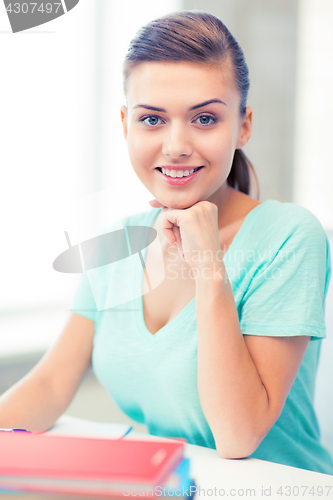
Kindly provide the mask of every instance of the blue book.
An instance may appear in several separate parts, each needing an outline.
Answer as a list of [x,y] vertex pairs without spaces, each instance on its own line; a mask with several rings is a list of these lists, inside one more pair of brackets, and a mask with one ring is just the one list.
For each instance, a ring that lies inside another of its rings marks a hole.
[[178,465],[170,475],[166,483],[157,490],[157,496],[171,496],[178,497],[191,498],[194,496],[196,488],[193,480],[190,476],[190,458],[183,458]]

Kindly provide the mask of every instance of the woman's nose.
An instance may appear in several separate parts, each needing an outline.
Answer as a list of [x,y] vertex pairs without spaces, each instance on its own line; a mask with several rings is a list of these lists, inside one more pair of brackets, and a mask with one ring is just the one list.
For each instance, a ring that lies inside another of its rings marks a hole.
[[192,152],[192,147],[187,133],[186,132],[185,128],[178,124],[175,124],[165,131],[165,136],[163,142],[162,153],[173,158],[176,158],[183,155],[190,156]]

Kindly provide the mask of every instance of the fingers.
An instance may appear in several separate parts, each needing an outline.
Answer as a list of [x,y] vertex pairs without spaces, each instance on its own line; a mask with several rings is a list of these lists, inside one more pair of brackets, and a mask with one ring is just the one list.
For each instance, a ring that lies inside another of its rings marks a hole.
[[180,232],[180,228],[177,226],[173,226],[173,231],[176,239],[176,243],[180,254],[182,256],[183,253],[182,244]]
[[163,232],[171,245],[175,243],[176,243],[179,252],[182,257],[183,255],[182,242],[181,240],[180,229],[178,226],[172,225],[172,228],[165,228],[164,227]]
[[180,228],[176,223],[177,222],[176,220],[173,222],[169,220],[170,216],[170,212],[165,211],[164,214],[162,224],[162,230],[165,235],[167,238],[170,244],[176,243],[179,252],[182,257],[183,254],[182,241],[181,237]]
[[156,200],[152,200],[149,202],[151,206],[162,207],[163,214],[162,225],[162,231],[165,235],[169,241],[170,245],[176,243],[179,252],[182,258],[184,256],[183,252],[182,241],[179,223],[178,217],[183,216],[183,210],[181,213],[177,213],[181,211],[175,210],[171,210],[167,207]]
[[172,228],[165,228],[162,230],[171,245],[177,241],[176,238],[175,234],[173,230],[173,226]]
[[[177,228],[179,232],[179,228],[178,227],[174,225],[174,223],[169,220],[168,217],[171,214],[167,212],[169,211],[165,211],[163,215],[162,224],[162,232],[164,233],[168,240],[170,244],[177,242],[177,236],[175,230]],[[180,240],[180,235],[178,231],[178,237]]]

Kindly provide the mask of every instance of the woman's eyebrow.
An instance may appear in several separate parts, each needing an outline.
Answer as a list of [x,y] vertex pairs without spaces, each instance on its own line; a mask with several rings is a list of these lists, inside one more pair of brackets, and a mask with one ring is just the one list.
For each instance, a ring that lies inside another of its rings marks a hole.
[[[220,103],[225,105],[227,104],[219,99],[212,99],[201,103],[189,108],[188,111],[191,111],[207,105],[213,103]],[[162,112],[166,112],[166,110],[162,108],[158,108],[156,107],[143,104],[138,104],[133,107],[133,109],[138,108],[144,108],[155,111]]]

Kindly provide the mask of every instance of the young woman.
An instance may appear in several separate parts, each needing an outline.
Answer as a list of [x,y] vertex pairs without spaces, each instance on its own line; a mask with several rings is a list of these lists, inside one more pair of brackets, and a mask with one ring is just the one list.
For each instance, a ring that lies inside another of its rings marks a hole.
[[[73,313],[62,335],[31,373],[0,398],[0,426],[24,426],[33,430],[46,430],[68,406],[91,360],[95,374],[124,412],[138,422],[147,424],[150,434],[187,438],[188,442],[216,449],[225,458],[253,457],[333,475],[333,460],[320,442],[320,433],[313,407],[315,377],[321,343],[325,336],[324,305],[330,277],[329,245],[323,228],[314,215],[299,205],[270,200],[261,203],[250,196],[250,164],[241,149],[251,137],[252,109],[246,105],[249,86],[248,71],[241,48],[223,23],[211,14],[198,11],[181,11],[155,20],[141,29],[131,43],[124,65],[124,86],[126,105],[121,107],[121,120],[134,172],[154,196],[150,209],[121,221],[126,226],[149,226],[157,231],[159,246],[149,245],[143,253],[145,266],[117,263],[86,272],[74,300]],[[165,273],[164,279],[147,293],[147,269],[150,278]],[[122,307],[112,307],[114,297],[122,297]],[[137,297],[126,301],[126,294]]]

